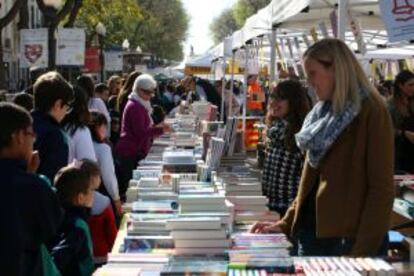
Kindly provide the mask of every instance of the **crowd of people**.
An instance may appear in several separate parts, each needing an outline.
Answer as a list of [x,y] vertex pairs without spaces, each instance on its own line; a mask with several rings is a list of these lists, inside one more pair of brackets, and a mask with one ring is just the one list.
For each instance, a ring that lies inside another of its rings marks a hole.
[[[63,275],[90,275],[96,267],[105,263],[107,254],[112,248],[123,211],[122,206],[132,173],[138,162],[146,157],[154,139],[172,130],[165,122],[166,116],[175,113],[182,100],[190,101],[205,100],[219,107],[222,101],[233,106],[236,113],[240,111],[239,89],[236,84],[233,96],[222,99],[221,82],[213,84],[208,81],[190,76],[180,81],[173,80],[158,84],[151,75],[134,72],[125,77],[112,75],[106,83],[94,83],[92,78],[82,74],[71,85],[58,72],[48,72],[39,76],[30,88],[15,96],[12,103],[0,103],[0,172],[5,198],[0,204],[7,227],[1,227],[0,234],[6,246],[2,247],[2,263],[7,264],[9,275],[55,275],[58,271]],[[395,77],[390,98],[384,99],[366,77],[354,55],[344,43],[335,39],[325,39],[316,43],[305,52],[303,62],[309,85],[317,93],[318,101],[315,105],[303,84],[295,79],[281,81],[267,96],[266,145],[263,175],[263,192],[269,199],[269,208],[281,213],[281,221],[255,224],[251,231],[258,233],[284,231],[294,242],[296,255],[345,255],[366,256],[386,254],[387,234],[393,199],[393,174],[398,173],[414,173],[414,73],[404,70]],[[230,85],[225,83],[225,91],[229,94]]]

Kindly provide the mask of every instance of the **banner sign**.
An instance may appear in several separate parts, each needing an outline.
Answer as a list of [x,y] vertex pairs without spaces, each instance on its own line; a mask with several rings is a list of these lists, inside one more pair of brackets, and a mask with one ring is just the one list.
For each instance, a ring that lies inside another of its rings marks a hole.
[[40,68],[48,68],[48,30],[45,28],[41,28],[39,29],[22,29],[20,32],[20,67],[23,68],[37,67]]
[[104,52],[104,66],[106,71],[111,71],[109,72],[118,71],[122,71],[123,69],[123,56],[122,52],[118,51],[112,51],[108,52]]
[[85,53],[84,69],[83,71],[87,73],[95,73],[99,72],[100,68],[99,51],[99,49],[94,47],[89,47],[91,48],[86,48]]
[[414,37],[414,0],[380,0],[380,7],[382,15],[383,20],[387,31],[389,41],[394,42],[406,40],[412,40]]
[[58,28],[57,32],[56,41],[56,65],[82,66],[84,65],[85,59],[85,33],[84,29],[76,28]]

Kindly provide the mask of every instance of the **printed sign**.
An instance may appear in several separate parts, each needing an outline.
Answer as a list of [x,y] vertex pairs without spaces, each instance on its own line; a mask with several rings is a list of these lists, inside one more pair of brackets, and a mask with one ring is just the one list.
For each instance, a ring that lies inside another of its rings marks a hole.
[[414,0],[381,0],[380,5],[382,16],[388,35],[389,41],[392,42],[407,40],[410,40],[414,38]]
[[118,71],[122,71],[123,69],[123,56],[122,52],[118,51],[111,51],[109,52],[104,52],[104,64],[105,70],[111,72]]
[[85,59],[85,33],[83,29],[75,28],[60,28],[57,30],[56,57],[56,65],[62,65],[83,66]]
[[23,68],[37,67],[40,68],[47,68],[48,64],[48,31],[45,27],[40,29],[22,29],[20,32],[20,67]]

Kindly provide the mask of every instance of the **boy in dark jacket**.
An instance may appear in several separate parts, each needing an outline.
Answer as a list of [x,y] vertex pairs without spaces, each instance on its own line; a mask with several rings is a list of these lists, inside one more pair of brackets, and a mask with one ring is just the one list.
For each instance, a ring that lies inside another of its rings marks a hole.
[[62,212],[56,195],[48,184],[34,173],[39,163],[37,154],[32,152],[33,148],[34,134],[32,127],[32,120],[29,113],[22,108],[10,103],[0,103],[0,183],[3,197],[0,203],[0,215],[4,223],[0,229],[0,271],[8,275],[54,275],[53,270],[57,272],[56,268],[50,258],[45,245],[51,241],[56,233],[62,218]]
[[70,108],[74,97],[73,90],[70,84],[57,72],[49,72],[39,77],[35,83],[33,88],[34,94],[34,110],[32,114],[34,121],[33,125],[37,138],[34,145],[35,149],[39,151],[40,161],[40,166],[37,173],[47,176],[52,182],[55,175],[60,169],[68,164],[68,156],[69,148],[66,135],[60,125],[61,122]]
[[57,190],[57,194],[65,209],[65,215],[64,220],[59,231],[59,236],[56,241],[52,251],[53,258],[62,275],[75,275],[82,276],[91,275],[94,269],[93,252],[93,248],[91,236],[87,222],[93,202],[94,188],[93,182],[91,176],[86,170],[82,169],[80,164],[66,166],[57,173],[55,180],[55,186]]

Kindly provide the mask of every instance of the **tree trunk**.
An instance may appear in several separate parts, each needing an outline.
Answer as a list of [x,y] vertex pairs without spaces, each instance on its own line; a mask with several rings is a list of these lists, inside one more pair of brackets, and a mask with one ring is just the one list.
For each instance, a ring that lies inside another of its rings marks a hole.
[[56,45],[55,32],[57,28],[57,25],[52,23],[49,27],[48,30],[48,43],[49,57],[48,64],[49,70],[55,70],[56,68]]
[[6,79],[5,75],[6,71],[4,65],[3,43],[2,36],[2,32],[5,27],[13,20],[20,9],[24,2],[27,2],[27,0],[16,0],[14,4],[7,14],[4,17],[0,18],[0,89],[5,89],[7,88],[6,83]]
[[18,28],[19,30],[24,29],[28,29],[29,27],[29,16],[28,3],[29,2],[25,1],[24,2],[20,9],[19,14],[20,19],[18,24]]
[[6,80],[6,76],[5,78],[6,71],[4,66],[3,57],[3,52],[2,37],[2,33],[3,29],[1,27],[0,29],[0,90],[7,89]]

